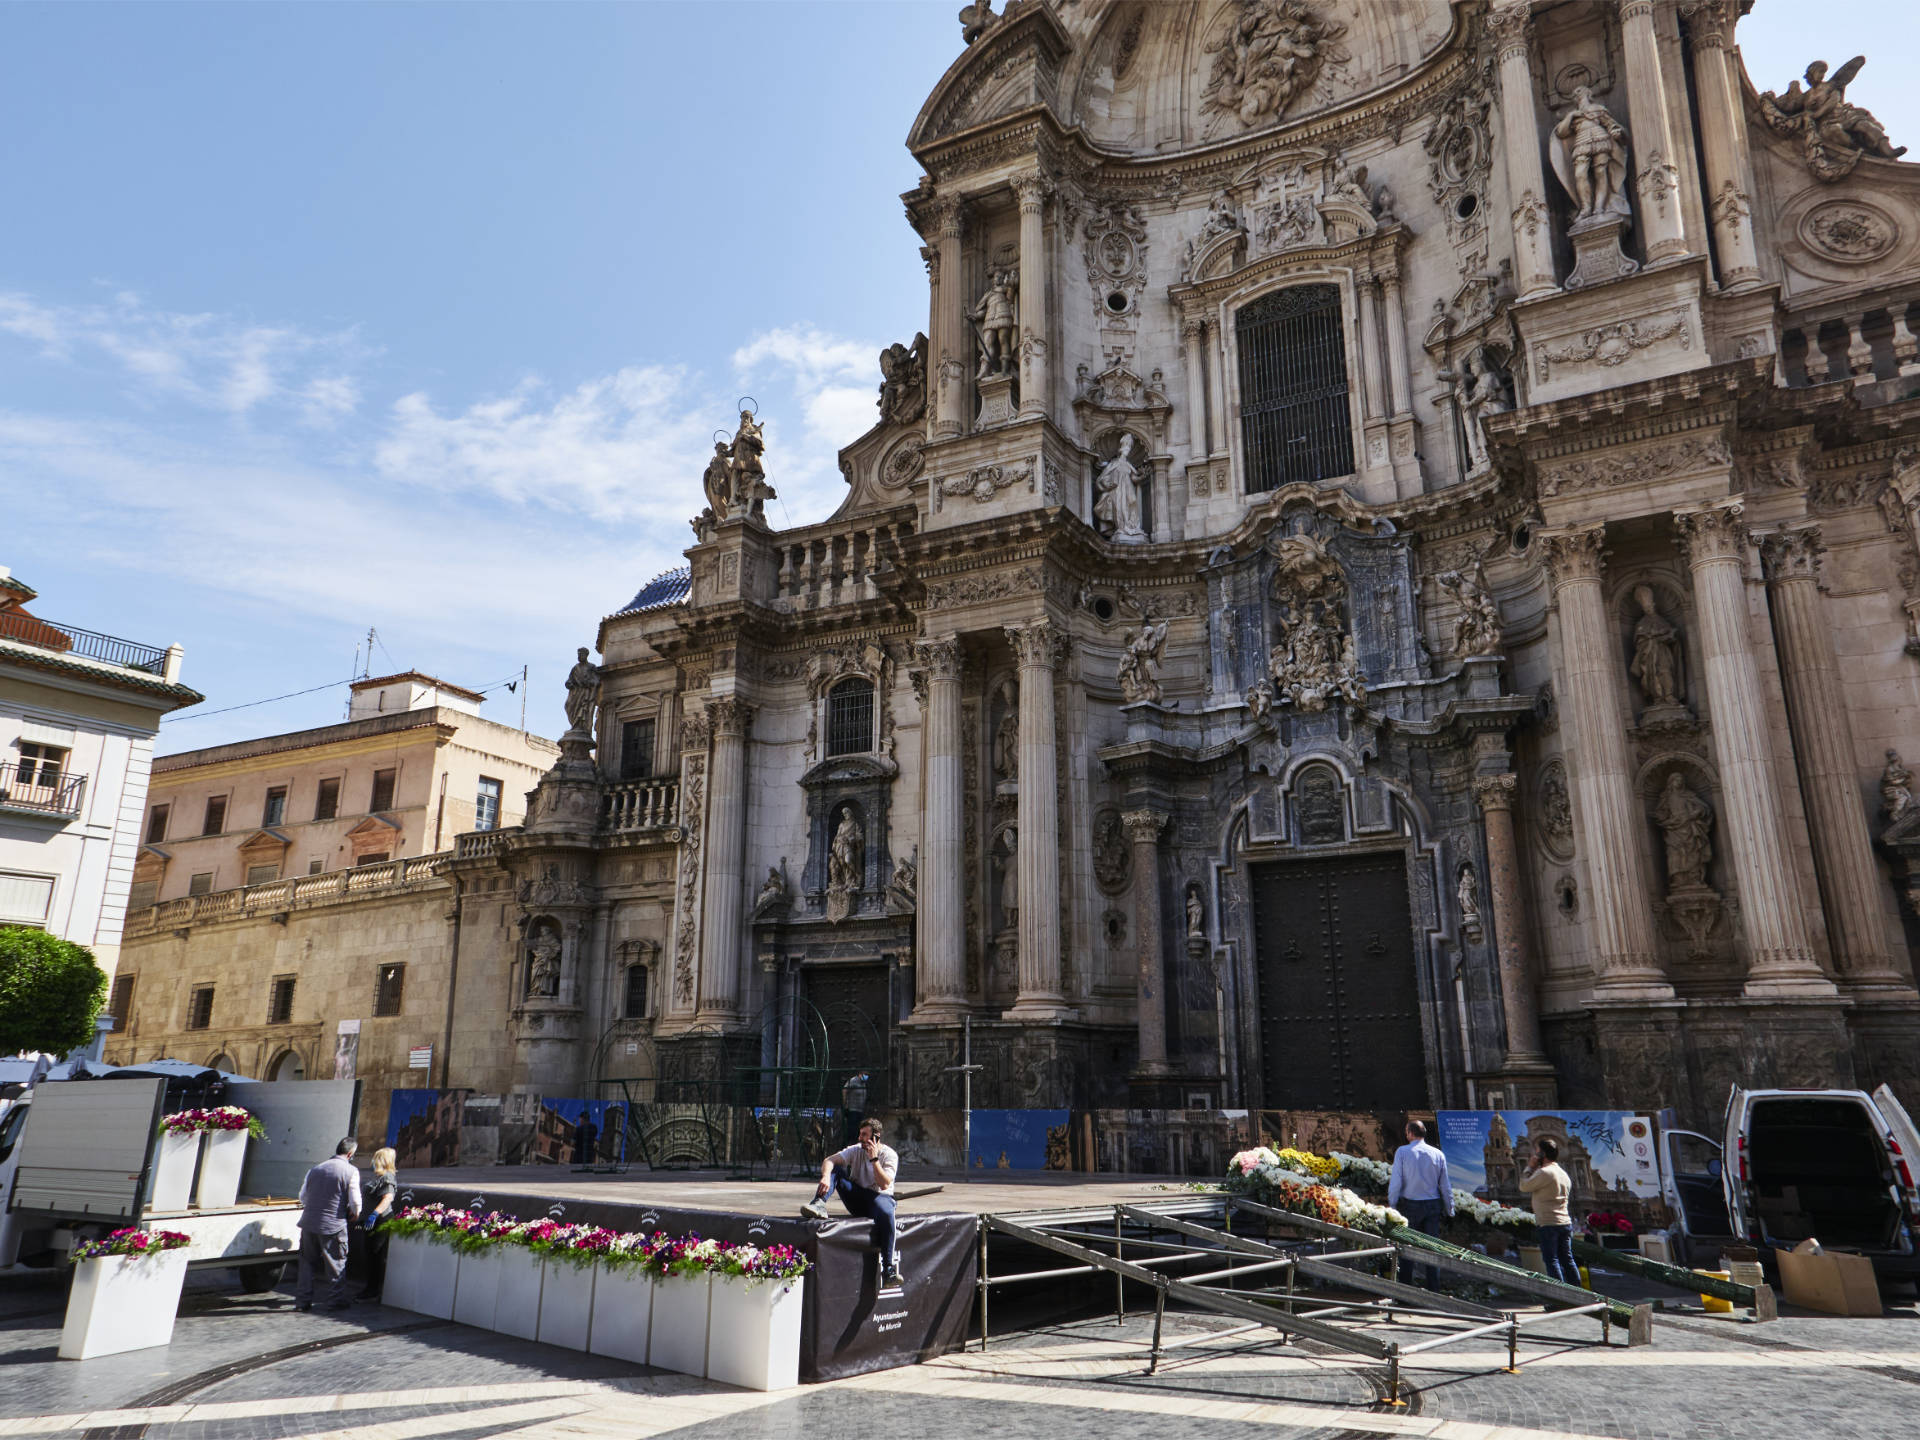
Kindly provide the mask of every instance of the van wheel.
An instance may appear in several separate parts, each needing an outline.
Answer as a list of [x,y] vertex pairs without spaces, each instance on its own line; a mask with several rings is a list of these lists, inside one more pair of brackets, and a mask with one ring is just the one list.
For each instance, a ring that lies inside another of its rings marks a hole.
[[272,1265],[257,1265],[241,1267],[239,1271],[240,1288],[247,1294],[261,1294],[272,1290],[280,1284],[285,1270],[284,1264]]

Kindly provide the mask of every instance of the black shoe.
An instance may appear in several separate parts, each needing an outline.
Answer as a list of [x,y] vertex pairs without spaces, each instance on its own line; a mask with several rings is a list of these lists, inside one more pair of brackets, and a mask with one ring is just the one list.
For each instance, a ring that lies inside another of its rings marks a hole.
[[903,1277],[897,1265],[887,1267],[882,1280],[883,1288],[901,1288],[904,1284]]
[[312,1302],[308,1301],[296,1302],[296,1310],[302,1312],[310,1312],[313,1308]]

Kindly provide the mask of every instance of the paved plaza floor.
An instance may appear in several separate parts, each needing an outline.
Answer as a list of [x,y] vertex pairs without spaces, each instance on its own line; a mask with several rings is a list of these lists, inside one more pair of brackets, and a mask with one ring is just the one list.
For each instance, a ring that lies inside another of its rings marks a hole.
[[1210,1339],[1228,1323],[1212,1316],[1169,1316],[1167,1338],[1184,1343],[1149,1374],[1150,1317],[1094,1320],[1005,1335],[992,1346],[893,1371],[766,1396],[366,1305],[342,1315],[295,1313],[289,1290],[248,1297],[221,1274],[193,1278],[170,1347],[81,1363],[56,1359],[64,1275],[0,1275],[0,1436],[80,1435],[93,1440],[244,1440],[308,1436],[336,1440],[463,1440],[467,1437],[683,1437],[687,1440],[859,1435],[864,1440],[935,1436],[1111,1440],[1172,1435],[1316,1437],[1432,1436],[1436,1440],[1561,1440],[1581,1436],[1690,1440],[1914,1435],[1920,1423],[1920,1314],[1910,1302],[1873,1321],[1790,1314],[1767,1326],[1701,1314],[1696,1303],[1657,1316],[1653,1346],[1601,1348],[1590,1320],[1552,1321],[1533,1333],[1518,1374],[1502,1374],[1503,1351],[1473,1342],[1410,1360],[1411,1403],[1398,1411],[1382,1406],[1383,1376],[1376,1366],[1302,1345],[1251,1344],[1245,1335]]

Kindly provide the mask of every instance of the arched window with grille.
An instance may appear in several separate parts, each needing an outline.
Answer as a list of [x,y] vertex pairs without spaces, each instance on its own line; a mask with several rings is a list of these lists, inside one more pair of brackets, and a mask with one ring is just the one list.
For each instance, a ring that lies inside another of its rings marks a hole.
[[868,753],[874,749],[874,685],[865,678],[850,678],[837,685],[829,692],[827,710],[827,757]]
[[1265,492],[1296,481],[1312,482],[1350,474],[1354,470],[1347,370],[1340,292],[1332,283],[1291,286],[1258,298],[1238,311],[1235,325],[1247,492]]

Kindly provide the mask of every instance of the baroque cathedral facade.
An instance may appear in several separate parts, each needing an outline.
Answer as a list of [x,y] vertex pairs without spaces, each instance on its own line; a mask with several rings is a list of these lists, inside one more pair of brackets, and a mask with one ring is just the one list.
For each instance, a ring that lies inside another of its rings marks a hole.
[[929,277],[927,329],[883,353],[877,423],[840,452],[848,495],[831,520],[774,531],[761,513],[771,475],[752,413],[715,453],[687,561],[599,624],[600,662],[575,666],[563,752],[517,829],[464,837],[449,869],[464,946],[451,1062],[457,1084],[564,1094],[696,1050],[743,1074],[799,1067],[815,1030],[887,1106],[957,1106],[964,1035],[975,1105],[1391,1109],[1608,1104],[1716,1116],[1730,1084],[1920,1084],[1920,1014],[1911,961],[1920,819],[1900,754],[1920,754],[1920,341],[1920,177],[1845,90],[1861,63],[1749,79],[1734,41],[1740,0],[1167,0],[979,0],[962,12],[962,49],[913,122],[907,143],[926,174],[903,198]]

